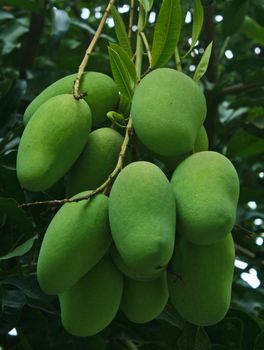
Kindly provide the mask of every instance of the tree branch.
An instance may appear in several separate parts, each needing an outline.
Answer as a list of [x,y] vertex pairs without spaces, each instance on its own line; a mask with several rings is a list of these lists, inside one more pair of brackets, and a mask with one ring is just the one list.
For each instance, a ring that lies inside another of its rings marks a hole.
[[223,97],[227,95],[239,93],[254,89],[260,87],[264,87],[264,81],[259,81],[261,82],[258,82],[250,84],[246,84],[240,83],[223,88],[220,92],[218,96],[221,97]]

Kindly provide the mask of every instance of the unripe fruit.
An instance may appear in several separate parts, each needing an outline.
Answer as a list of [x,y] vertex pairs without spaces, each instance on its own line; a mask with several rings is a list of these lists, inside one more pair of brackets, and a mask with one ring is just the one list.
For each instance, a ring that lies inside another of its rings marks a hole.
[[61,317],[63,326],[70,334],[78,336],[88,336],[95,335],[109,325],[117,313],[121,301],[123,288],[123,279],[121,274],[116,268],[107,254],[91,271],[90,271],[69,290],[59,295],[59,299],[61,308]]
[[225,238],[218,242],[209,246],[200,246],[190,243],[183,239],[176,242],[175,251],[168,270],[168,285],[170,298],[176,310],[185,320],[198,326],[209,326],[217,323],[223,319],[230,305],[232,281],[234,268],[234,260],[235,256],[233,240],[230,233]]
[[124,262],[137,274],[141,274],[149,278],[156,276],[158,272],[164,270],[172,255],[173,251],[176,221],[176,216],[175,201],[172,189],[170,184],[166,177],[158,167],[151,163],[143,161],[139,161],[130,164],[122,170],[115,181],[110,194],[109,201],[109,216],[111,229],[114,242],[119,253]]
[[204,96],[197,83],[186,75],[173,69],[165,68],[161,68],[155,70],[144,77],[136,89],[132,102],[131,111],[133,125],[137,135],[142,142],[147,147],[152,151],[160,155],[169,156],[180,156],[192,150],[199,130],[203,123],[206,113],[206,104]]
[[77,193],[88,189],[91,190],[95,189],[105,181],[114,169],[116,165],[123,141],[123,137],[116,131],[110,128],[102,128],[96,130],[89,134],[88,141],[81,155],[68,174],[66,178],[66,188],[67,196],[69,197]]
[[163,310],[168,300],[167,275],[165,270],[162,275],[158,278],[152,281],[148,282],[137,281],[127,278],[124,279],[124,288],[122,300],[121,305],[121,309],[129,320],[136,323],[145,323],[150,321],[157,317]]
[[207,151],[209,147],[209,142],[206,130],[204,126],[203,125],[200,129],[194,145],[194,150],[193,148],[194,153],[200,152],[203,151]]
[[161,161],[166,167],[167,169],[171,170],[175,170],[176,167],[185,159],[192,154],[192,152],[195,153],[208,150],[208,139],[206,131],[204,127],[205,126],[202,126],[199,131],[192,151],[187,153],[180,156],[173,156],[169,157],[157,155],[155,157]]
[[204,151],[192,155],[183,161],[176,169],[173,174],[171,181],[176,199],[177,207],[178,232],[186,239],[196,244],[211,244],[216,242],[228,234],[231,230],[234,224],[236,216],[236,210],[239,193],[239,180],[235,169],[231,162],[224,156],[216,152],[208,151]]
[[[74,285],[83,275],[96,265],[106,252],[111,243],[111,236],[108,217],[108,197],[102,194],[99,194],[89,199],[74,203],[65,203],[56,214],[50,224],[47,230],[43,240],[39,256],[37,268],[37,275],[39,283],[43,291],[48,294],[57,294],[63,292]],[[74,196],[79,197],[88,193],[87,191]]]
[[159,277],[164,273],[163,269],[157,269],[153,274],[149,275],[149,272],[141,271],[136,267],[135,269],[134,266],[128,265],[125,262],[121,257],[118,251],[115,246],[116,245],[112,245],[111,252],[111,256],[115,264],[119,271],[121,271],[123,275],[137,281],[145,281],[143,282],[151,281],[158,278]]
[[70,168],[77,159],[81,152],[87,141],[91,126],[91,112],[87,103],[81,100],[77,101],[69,94],[55,96],[42,105],[35,113],[25,129],[19,145],[17,159],[17,175],[22,187],[34,192],[43,191],[54,185]]
[[[88,92],[84,99],[88,104],[91,109],[92,115],[92,122],[94,128],[99,125],[106,119],[106,115],[108,111],[115,109],[119,99],[118,90],[113,80],[108,76],[102,73],[96,72],[87,72],[83,74],[80,85],[80,92]],[[72,74],[56,81],[45,89],[29,104],[24,114],[24,124],[26,125],[35,112],[41,105],[52,97],[62,94],[71,94],[76,74]]]

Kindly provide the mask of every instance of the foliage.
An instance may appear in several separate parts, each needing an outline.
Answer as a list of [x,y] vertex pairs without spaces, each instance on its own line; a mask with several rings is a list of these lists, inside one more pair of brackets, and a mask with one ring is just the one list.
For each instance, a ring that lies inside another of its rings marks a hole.
[[[175,60],[172,55],[177,41],[182,70],[191,76],[196,67],[195,79],[199,80],[209,66],[201,82],[207,98],[208,112],[206,125],[211,148],[229,156],[238,171],[241,183],[241,192],[236,226],[233,231],[238,259],[246,263],[244,271],[236,267],[233,285],[232,307],[224,320],[217,325],[203,329],[185,323],[169,305],[159,318],[145,325],[136,325],[127,321],[121,313],[107,329],[97,336],[82,339],[70,336],[61,327],[57,300],[42,293],[37,285],[35,275],[36,260],[43,235],[55,211],[53,207],[33,207],[26,210],[18,209],[17,204],[23,202],[64,197],[63,181],[44,193],[33,193],[22,191],[16,177],[15,166],[17,147],[23,128],[22,123],[23,112],[30,101],[49,84],[61,77],[76,72],[86,48],[97,28],[105,1],[8,0],[1,1],[0,16],[0,101],[0,223],[1,227],[0,244],[0,275],[2,307],[0,318],[0,346],[4,349],[144,349],[190,349],[203,350],[210,349],[259,350],[263,348],[264,317],[263,261],[264,215],[264,131],[264,50],[263,46],[264,16],[264,2],[259,0],[201,1],[204,8],[204,27],[198,42],[198,36],[201,26],[201,5],[199,1],[181,1],[182,20],[180,40],[178,36],[180,30],[173,21],[169,23],[167,35],[173,35],[173,42],[163,36],[164,19],[160,16],[158,20],[160,26],[153,36],[154,18],[161,6],[161,2],[155,0],[151,10],[152,1],[140,1],[146,12],[146,35],[155,52],[154,66],[164,65],[169,59],[168,66],[175,67]],[[115,30],[109,21],[88,64],[88,69],[104,72],[111,75],[111,66],[116,80],[120,79],[120,90],[128,100],[134,88],[136,75],[128,62],[124,68],[118,60],[130,61],[130,48],[122,33],[123,24],[118,13],[112,13],[120,29],[117,37],[121,47],[117,45]],[[253,288],[241,278],[242,271],[244,275],[256,273],[261,283],[258,288]],[[167,49],[165,57],[160,56],[158,40],[162,40]],[[177,1],[164,1],[162,7],[177,8]],[[127,29],[130,13],[126,12],[120,15]],[[213,41],[212,55],[209,62],[208,48],[201,61],[204,50]],[[124,10],[127,2],[119,0],[115,8]],[[148,59],[144,55],[143,72],[148,68]],[[7,333],[15,327],[18,335],[13,337]],[[88,12],[87,8],[91,12],[88,19],[83,19]],[[135,34],[131,44],[135,48]],[[194,21],[189,23],[189,13]],[[118,67],[123,71],[121,77]]]

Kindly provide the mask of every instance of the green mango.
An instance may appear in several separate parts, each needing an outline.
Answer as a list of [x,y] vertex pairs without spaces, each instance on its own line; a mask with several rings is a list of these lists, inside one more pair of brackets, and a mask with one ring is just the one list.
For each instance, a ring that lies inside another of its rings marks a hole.
[[95,189],[105,181],[114,169],[116,165],[123,141],[123,137],[116,131],[110,128],[102,128],[94,131],[89,135],[87,143],[81,155],[68,174],[66,178],[66,188],[67,196],[69,197],[77,193],[88,189],[91,190]]
[[155,276],[161,271],[165,269],[172,255],[175,236],[176,216],[175,200],[171,186],[163,172],[155,165],[151,163],[143,161],[138,161],[130,164],[121,171],[115,181],[112,188],[109,199],[109,216],[112,235],[117,249],[122,259],[127,266],[138,275],[142,275],[150,279]]
[[145,323],[150,321],[157,317],[163,310],[167,303],[169,297],[167,283],[167,274],[165,270],[162,275],[158,278],[152,281],[148,282],[136,281],[132,279],[128,278],[124,278],[124,287],[122,300],[121,305],[121,309],[129,320],[136,323]]
[[144,272],[146,271],[141,271],[136,267],[129,265],[127,265],[120,255],[118,251],[115,246],[116,245],[112,245],[111,252],[111,256],[116,266],[122,273],[122,274],[131,279],[138,281],[151,281],[161,276],[164,271],[162,270],[156,270],[153,274],[149,275],[148,271],[146,275]]
[[17,159],[17,175],[22,187],[34,192],[43,191],[54,185],[68,171],[79,156],[87,141],[91,126],[91,112],[89,106],[83,100],[77,101],[69,94],[55,96],[45,102],[36,112],[25,129],[21,138],[18,150]]
[[[88,104],[91,109],[92,115],[92,122],[94,128],[101,124],[107,118],[106,115],[108,111],[115,109],[119,100],[119,96],[117,88],[113,80],[108,76],[102,73],[96,72],[85,72],[81,80],[79,92],[88,92],[84,99]],[[72,74],[56,81],[45,89],[29,104],[24,114],[24,124],[26,125],[35,112],[41,105],[52,97],[62,94],[71,94],[72,92],[74,81],[76,78],[76,74]]]
[[208,150],[208,139],[206,131],[204,127],[203,125],[200,129],[194,145],[192,153],[191,151],[182,155],[178,156],[172,156],[170,157],[166,156],[156,155],[154,156],[159,160],[165,165],[168,170],[173,170],[185,159],[193,153],[195,153]]
[[199,246],[189,242],[182,238],[176,242],[174,254],[168,269],[168,288],[171,301],[176,310],[185,320],[198,326],[209,326],[217,323],[223,319],[229,308],[230,304],[232,283],[234,268],[235,253],[233,240],[230,233],[225,238],[218,242],[209,246]]
[[205,120],[206,112],[206,105],[205,98],[198,84],[185,74],[170,68],[161,68],[153,71],[143,78],[136,89],[132,100],[131,111],[133,126],[138,137],[146,147],[157,154],[164,156],[180,156],[192,150],[200,128]]
[[207,151],[209,147],[209,142],[206,130],[204,126],[203,125],[200,129],[194,145],[193,152],[195,153],[203,151]]
[[239,181],[237,173],[231,162],[223,155],[216,152],[208,151],[196,153],[187,158],[177,167],[172,176],[171,182],[173,187],[177,205],[177,218],[178,222],[177,229],[182,236],[191,242],[198,244],[211,244],[216,242],[228,234],[231,230],[234,224],[236,216],[236,210],[239,194]]
[[[45,293],[50,294],[57,294],[63,292],[74,285],[82,276],[95,266],[107,251],[111,243],[111,236],[108,215],[108,197],[102,194],[99,194],[87,200],[77,202],[64,204],[56,214],[52,220],[45,234],[40,251],[37,266],[37,276],[40,286]],[[90,192],[83,192],[74,197],[79,197]]]
[[62,323],[67,332],[76,336],[88,336],[95,335],[109,325],[114,318],[119,308],[121,302],[123,287],[123,278],[121,273],[116,268],[107,254],[98,264],[83,277],[70,289],[58,295],[61,308],[61,317]]

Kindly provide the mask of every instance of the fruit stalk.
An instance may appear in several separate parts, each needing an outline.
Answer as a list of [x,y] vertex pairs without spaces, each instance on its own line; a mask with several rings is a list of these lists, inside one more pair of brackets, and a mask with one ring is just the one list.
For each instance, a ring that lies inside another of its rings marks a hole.
[[95,34],[86,51],[83,59],[79,67],[76,79],[75,79],[73,87],[73,92],[74,98],[78,100],[83,98],[87,93],[85,92],[79,93],[79,90],[80,82],[86,66],[90,57],[99,38],[102,31],[103,27],[110,12],[112,4],[113,5],[115,1],[116,0],[110,0],[105,10],[102,18],[97,29]]

